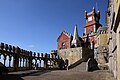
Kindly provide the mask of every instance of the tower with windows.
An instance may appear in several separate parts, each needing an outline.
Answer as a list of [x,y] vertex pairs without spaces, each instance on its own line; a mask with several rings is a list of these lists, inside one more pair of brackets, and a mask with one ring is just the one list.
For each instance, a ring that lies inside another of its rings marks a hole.
[[[84,35],[83,33],[83,38],[84,42],[86,42],[87,36],[88,36],[90,40],[89,39],[90,43],[91,48],[93,48],[93,41],[95,45],[96,43],[97,39],[96,41],[96,35],[95,37],[97,30],[101,25],[99,22],[100,18],[100,12],[95,10],[94,6],[92,10],[92,11],[88,13],[88,12],[85,11],[84,16],[86,20],[86,23],[84,27],[85,31]],[[94,45],[94,47],[95,47],[95,46]]]

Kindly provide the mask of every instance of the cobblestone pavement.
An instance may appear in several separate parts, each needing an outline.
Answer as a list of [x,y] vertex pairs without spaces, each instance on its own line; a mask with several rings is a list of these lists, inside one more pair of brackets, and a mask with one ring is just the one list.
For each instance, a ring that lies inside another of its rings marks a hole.
[[20,77],[24,80],[115,80],[112,75],[113,74],[111,74],[107,71],[100,71],[88,72],[74,71],[70,71],[62,70],[64,71],[58,70],[56,71],[49,71],[43,74],[40,72],[28,75],[29,76]]

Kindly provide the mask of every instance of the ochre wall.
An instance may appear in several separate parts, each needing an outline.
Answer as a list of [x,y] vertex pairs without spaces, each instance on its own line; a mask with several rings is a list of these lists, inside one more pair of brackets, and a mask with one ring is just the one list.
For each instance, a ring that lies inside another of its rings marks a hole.
[[92,56],[92,52],[93,53],[91,49],[80,47],[76,48],[74,48],[64,49],[58,50],[58,55],[65,61],[67,58],[69,62],[69,65],[72,64],[81,59],[85,59],[84,60],[88,59],[88,56],[89,58],[91,54]]
[[[114,7],[115,17],[114,22],[115,20],[114,24],[115,22],[114,28],[117,28],[116,33],[116,39],[117,53],[117,74],[116,72],[117,76],[117,80],[120,80],[120,0],[114,0]],[[117,25],[117,23],[118,23],[118,24]]]
[[[107,43],[108,38],[108,34],[101,34],[97,37],[98,43],[97,41],[97,46],[103,46],[107,47],[108,46]],[[99,39],[98,40],[98,38],[99,38]]]
[[117,72],[118,76],[118,80],[120,80],[120,22],[119,24],[119,28],[118,26],[116,38],[117,39],[116,43],[117,47],[117,66],[118,74]]

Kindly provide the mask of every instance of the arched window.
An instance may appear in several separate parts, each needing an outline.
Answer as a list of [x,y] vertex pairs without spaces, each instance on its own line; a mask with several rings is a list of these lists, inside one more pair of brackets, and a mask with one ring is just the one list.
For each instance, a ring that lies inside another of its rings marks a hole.
[[62,42],[62,49],[65,49],[65,42]]

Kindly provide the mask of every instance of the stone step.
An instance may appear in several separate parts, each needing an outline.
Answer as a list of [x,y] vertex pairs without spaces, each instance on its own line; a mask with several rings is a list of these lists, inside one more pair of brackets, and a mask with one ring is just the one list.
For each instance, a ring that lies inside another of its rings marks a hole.
[[69,70],[74,71],[79,71],[86,72],[86,62],[82,62],[82,63],[75,67]]

